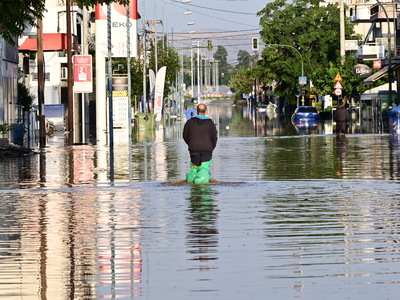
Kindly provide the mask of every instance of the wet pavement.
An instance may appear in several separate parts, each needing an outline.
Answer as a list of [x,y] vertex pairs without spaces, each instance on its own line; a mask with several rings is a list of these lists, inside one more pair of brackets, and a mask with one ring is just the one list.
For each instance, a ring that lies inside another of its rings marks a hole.
[[136,135],[131,149],[125,145],[115,146],[115,181],[110,183],[108,148],[88,145],[64,147],[62,134],[48,139],[48,146],[42,153],[24,157],[0,157],[1,232],[0,237],[0,299],[297,299],[398,299],[398,272],[400,259],[399,220],[400,143],[398,138],[367,124],[352,124],[352,133],[341,137],[332,134],[334,127],[330,121],[322,122],[316,128],[301,132],[288,120],[253,114],[224,101],[209,104],[210,115],[217,123],[219,138],[211,169],[213,181],[207,185],[186,184],[183,180],[189,165],[188,150],[181,137],[183,123],[177,121],[171,122],[150,136]]

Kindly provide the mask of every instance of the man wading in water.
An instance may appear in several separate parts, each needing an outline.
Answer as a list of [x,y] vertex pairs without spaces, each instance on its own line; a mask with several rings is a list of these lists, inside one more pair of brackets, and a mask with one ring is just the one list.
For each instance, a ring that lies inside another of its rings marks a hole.
[[191,164],[190,165],[190,170],[186,175],[186,182],[193,182],[196,184],[208,182],[210,181],[211,177],[210,171],[209,171],[212,160],[212,155],[217,143],[217,131],[214,122],[209,118],[205,116],[207,109],[206,104],[199,104],[197,107],[197,116],[194,117],[188,120],[185,125],[183,131],[183,138],[187,145],[190,153]]

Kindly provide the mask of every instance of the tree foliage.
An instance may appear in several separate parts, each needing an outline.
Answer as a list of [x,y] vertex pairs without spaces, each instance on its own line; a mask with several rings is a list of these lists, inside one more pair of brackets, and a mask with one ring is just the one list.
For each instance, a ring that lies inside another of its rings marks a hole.
[[[42,17],[45,11],[45,0],[0,0],[0,33],[7,42],[14,45],[15,43],[15,37],[20,37],[27,26],[36,26],[36,18]],[[114,2],[122,4],[128,4],[130,0],[77,0],[73,2],[82,7],[89,7],[98,4],[110,4]]]
[[32,108],[33,102],[35,97],[31,94],[29,90],[22,82],[18,82],[18,102],[22,107],[23,111],[28,111]]
[[252,87],[252,79],[248,78],[250,77],[248,71],[242,68],[236,72],[236,74],[230,79],[229,84],[229,86],[235,90],[237,94],[238,92],[241,96],[244,92],[244,94],[248,94],[251,91]]
[[214,59],[219,61],[219,72],[221,76],[220,83],[220,84],[224,85],[228,83],[229,79],[229,66],[227,58],[228,58],[228,53],[225,47],[219,45],[216,51],[213,56]]
[[[180,68],[179,59],[177,52],[173,49],[168,47],[163,49],[159,43],[158,53],[157,54],[158,66],[159,70],[163,65],[167,67],[166,71],[166,75],[164,91],[165,98],[171,92],[171,88],[175,83],[176,78],[178,72]],[[131,87],[132,95],[143,95],[143,66],[142,61],[136,58],[131,58],[130,64],[131,70]],[[113,58],[112,63],[113,67],[111,68],[114,70],[118,69],[120,74],[127,74],[127,67],[126,58]],[[147,75],[150,68],[155,71],[155,48],[149,53],[149,65],[147,68]],[[149,83],[148,76],[146,77],[147,87],[147,93],[150,93]]]
[[[162,67],[162,66],[166,66],[166,72],[164,92],[164,96],[170,95],[171,91],[171,87],[175,85],[178,73],[180,69],[179,55],[176,50],[170,47],[166,46],[163,48],[160,43],[157,50],[158,69]],[[149,68],[155,70],[155,50],[154,48],[150,55],[150,61]]]
[[249,53],[245,50],[239,50],[238,54],[237,55],[237,59],[238,63],[237,66],[238,68],[242,68],[246,69],[250,67],[251,57]]
[[[331,77],[334,72],[340,69],[343,78],[349,76],[359,84],[362,80],[357,78],[351,74],[353,60],[349,59],[347,64],[341,67],[340,56],[340,18],[338,4],[325,6],[319,5],[324,1],[316,0],[296,0],[289,2],[282,0],[277,0],[266,5],[264,9],[259,12],[262,39],[266,46],[262,54],[262,61],[257,62],[263,71],[260,79],[264,82],[271,82],[274,78],[279,83],[276,89],[276,93],[293,98],[298,85],[298,77],[302,75],[302,61],[305,76],[313,82],[316,92],[332,93],[334,88],[331,84],[336,73]],[[345,24],[346,39],[350,39],[354,34],[353,25],[347,20]],[[268,44],[276,44],[269,47]],[[353,93],[353,88],[349,88]]]

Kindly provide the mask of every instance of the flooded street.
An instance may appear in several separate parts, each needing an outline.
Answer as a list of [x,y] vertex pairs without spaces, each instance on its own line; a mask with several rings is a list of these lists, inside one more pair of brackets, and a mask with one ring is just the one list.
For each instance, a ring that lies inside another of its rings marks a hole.
[[62,134],[49,138],[46,151],[26,157],[0,157],[1,232],[0,237],[0,299],[229,299],[233,300],[252,299],[398,299],[400,259],[400,195],[398,188],[400,177],[400,138],[364,125],[352,124],[352,133],[340,138],[333,134],[333,124],[328,121],[309,131],[300,131],[287,120],[257,115],[232,105],[229,101],[209,103],[209,114],[218,126],[219,138],[211,167],[212,183],[201,185],[186,184],[182,181],[189,168],[189,155],[182,137],[183,122],[172,120],[153,134],[135,135],[131,150],[126,144],[115,147],[114,182],[110,183],[108,147],[88,146],[64,146]]

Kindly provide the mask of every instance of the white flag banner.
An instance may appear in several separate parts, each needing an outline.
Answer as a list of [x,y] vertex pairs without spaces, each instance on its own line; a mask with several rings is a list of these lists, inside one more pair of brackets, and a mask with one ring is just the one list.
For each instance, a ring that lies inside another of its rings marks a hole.
[[151,69],[149,69],[149,79],[150,91],[151,107],[152,111],[154,109],[154,105],[155,91],[155,85],[156,77],[155,72]]
[[161,120],[162,115],[163,101],[164,87],[166,71],[166,66],[164,66],[158,70],[156,77],[155,86],[155,94],[154,109],[154,113],[156,116],[156,122],[160,122]]

